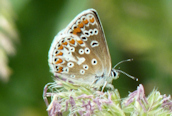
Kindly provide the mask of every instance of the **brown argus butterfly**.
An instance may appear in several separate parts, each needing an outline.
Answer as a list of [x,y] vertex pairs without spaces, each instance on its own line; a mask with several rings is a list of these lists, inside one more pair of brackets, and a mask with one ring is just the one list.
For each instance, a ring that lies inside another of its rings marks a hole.
[[[113,79],[117,79],[119,76],[119,72],[121,72],[125,74],[134,79],[135,78],[131,76],[120,70],[114,69],[120,62],[113,68],[111,66],[111,59],[103,28],[97,13],[95,9],[89,9],[82,12],[74,18],[74,20],[64,29],[57,34],[54,39],[50,48],[49,53],[49,58],[48,60],[51,72],[56,76],[64,78],[80,85],[85,84],[98,88],[103,85],[103,88],[107,85],[111,86],[110,82],[111,83]],[[127,60],[125,61],[129,61],[131,60]]]

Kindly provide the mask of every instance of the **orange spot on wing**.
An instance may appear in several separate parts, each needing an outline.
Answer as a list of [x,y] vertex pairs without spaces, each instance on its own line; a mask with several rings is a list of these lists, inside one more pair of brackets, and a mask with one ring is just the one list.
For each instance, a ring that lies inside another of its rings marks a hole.
[[62,45],[67,45],[69,43],[67,42],[63,42]]
[[78,27],[83,28],[84,27],[84,23],[82,21],[78,26]]
[[73,39],[72,38],[69,42],[72,44],[75,44],[75,40]]
[[74,35],[77,35],[77,32],[73,32]]
[[79,27],[75,29],[77,32],[81,32],[81,29]]
[[63,71],[63,67],[59,67],[57,72],[60,73]]
[[86,19],[83,21],[86,25],[88,22],[88,20]]
[[81,32],[81,31],[80,27],[78,27],[74,29],[73,34],[75,34],[76,36],[76,34]]
[[63,48],[63,46],[61,44],[58,48],[58,50],[62,50]]
[[62,56],[64,54],[61,52],[57,54],[55,55],[57,56]]
[[80,44],[83,44],[83,41],[81,40],[76,41]]
[[92,23],[96,20],[93,18],[91,19],[90,20],[91,24]]
[[59,58],[56,62],[55,64],[58,64],[63,62],[63,60]]

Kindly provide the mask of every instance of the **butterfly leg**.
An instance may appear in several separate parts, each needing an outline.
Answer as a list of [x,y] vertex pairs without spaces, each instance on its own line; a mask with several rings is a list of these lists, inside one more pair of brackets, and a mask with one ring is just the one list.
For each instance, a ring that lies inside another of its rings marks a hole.
[[103,92],[103,91],[107,84],[107,82],[106,80],[102,88],[101,92]]
[[43,91],[43,98],[46,105],[48,108],[49,103],[48,102],[47,96],[46,96],[48,89],[48,85],[46,84]]
[[112,89],[110,90],[114,90],[114,86],[111,84],[107,84],[106,87]]
[[103,92],[104,88],[106,87],[112,89],[110,90],[114,90],[114,86],[112,84],[108,84],[106,80],[102,88],[101,92]]

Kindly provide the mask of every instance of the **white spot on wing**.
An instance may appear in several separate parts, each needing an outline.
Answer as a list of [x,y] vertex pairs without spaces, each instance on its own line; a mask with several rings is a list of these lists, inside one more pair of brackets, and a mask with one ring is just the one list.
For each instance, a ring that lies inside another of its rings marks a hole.
[[90,49],[89,48],[85,48],[85,52],[86,54],[90,54]]
[[70,62],[69,63],[68,61],[67,66],[71,68],[74,66],[74,63]]
[[79,51],[79,54],[83,55],[81,54],[84,54],[84,50],[83,49],[79,49],[78,53]]
[[66,61],[70,61],[77,62],[77,61],[73,55],[71,54],[73,53],[69,53],[69,49],[68,51],[65,47],[63,51],[65,51],[63,53],[65,54],[62,56],[66,56],[64,57]]
[[97,60],[96,59],[92,59],[91,63],[93,64],[91,65],[96,65],[97,64]]
[[83,57],[79,58],[80,57],[77,57],[78,59],[77,64],[80,65],[84,62],[85,62],[85,58]]
[[71,78],[75,78],[75,75],[70,75]]
[[80,72],[80,74],[84,74],[85,72],[85,70],[81,69]]
[[94,40],[92,42],[91,40],[91,44],[90,42],[91,47],[95,47],[99,46],[99,45],[98,41]]
[[64,73],[68,73],[69,72],[69,68],[68,67],[64,67],[63,70]]
[[96,29],[94,29],[94,34],[97,35],[98,34],[98,30]]
[[88,68],[88,65],[83,65],[83,68],[86,70],[88,70],[89,66]]

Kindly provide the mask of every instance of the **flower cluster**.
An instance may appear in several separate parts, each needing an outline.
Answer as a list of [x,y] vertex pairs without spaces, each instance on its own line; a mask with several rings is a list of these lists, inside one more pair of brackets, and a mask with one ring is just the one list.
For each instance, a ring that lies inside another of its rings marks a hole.
[[59,116],[63,115],[76,116],[87,116],[96,115],[94,116],[102,115],[106,115],[111,116],[118,115],[122,116],[129,115],[159,115],[168,116],[172,115],[172,101],[170,96],[162,95],[157,90],[153,90],[149,96],[147,98],[145,95],[144,89],[143,85],[140,84],[134,92],[129,93],[128,97],[124,98],[121,99],[119,93],[117,89],[110,91],[105,92],[97,91],[94,89],[76,85],[65,81],[59,80],[55,82],[47,84],[44,89],[44,95],[43,95],[45,103],[46,103],[49,116]]

